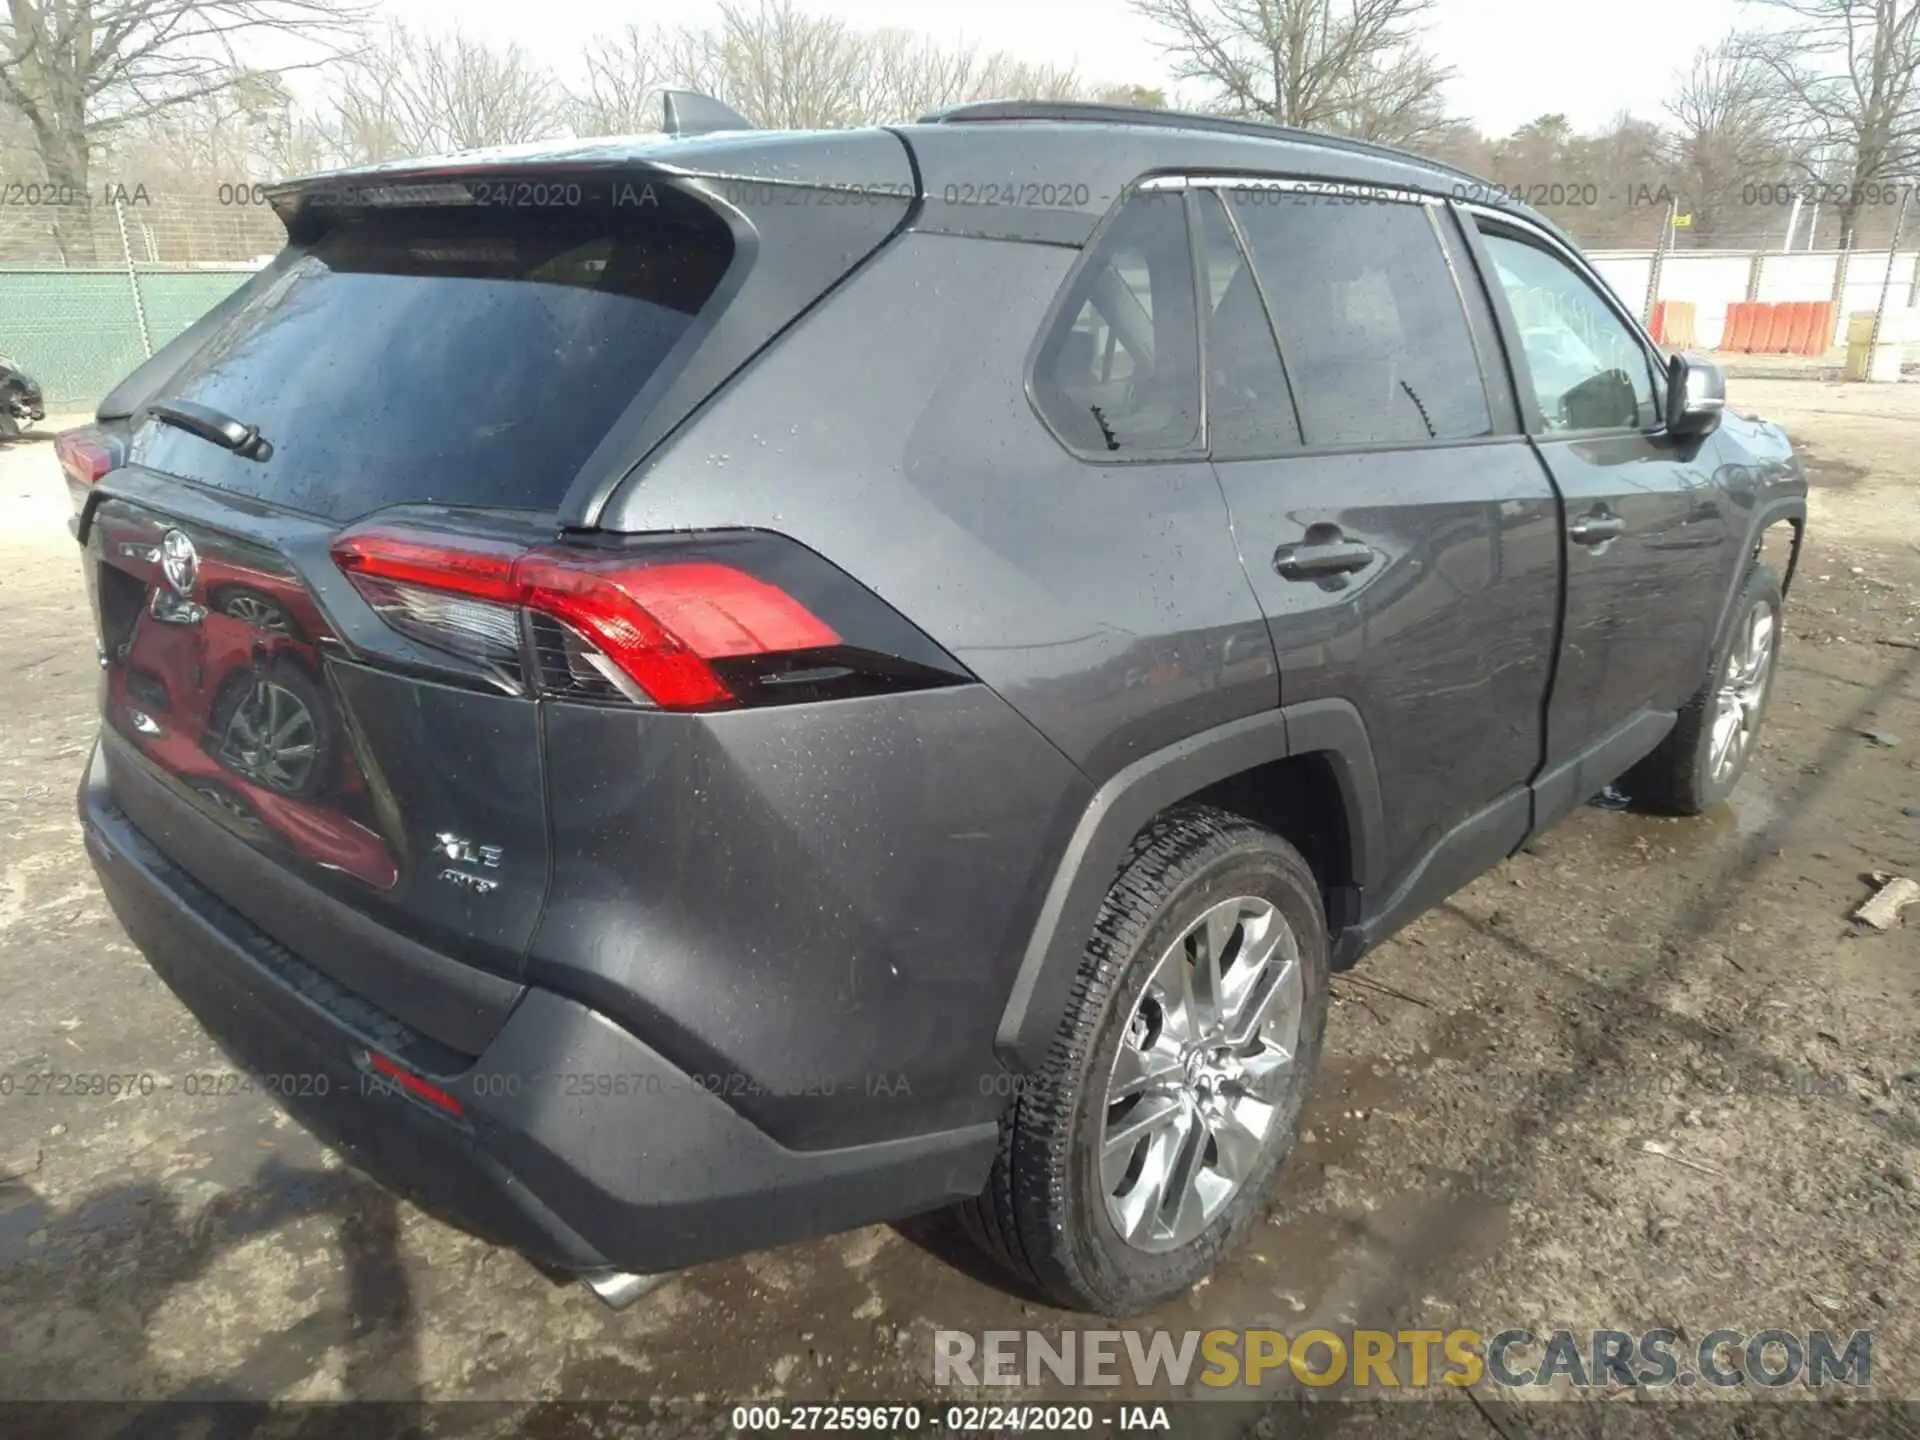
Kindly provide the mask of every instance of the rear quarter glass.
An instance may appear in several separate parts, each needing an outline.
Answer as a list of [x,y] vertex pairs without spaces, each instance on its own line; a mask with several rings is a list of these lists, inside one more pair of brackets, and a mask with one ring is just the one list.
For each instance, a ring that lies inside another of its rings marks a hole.
[[654,204],[616,204],[618,185],[603,179],[557,191],[569,202],[543,206],[423,205],[332,210],[258,278],[154,399],[198,401],[257,427],[274,448],[266,462],[247,460],[176,429],[142,419],[131,441],[130,461],[215,487],[343,522],[405,500],[546,510],[556,508],[583,464],[713,298],[735,252],[729,227],[707,205],[661,184],[649,188]]

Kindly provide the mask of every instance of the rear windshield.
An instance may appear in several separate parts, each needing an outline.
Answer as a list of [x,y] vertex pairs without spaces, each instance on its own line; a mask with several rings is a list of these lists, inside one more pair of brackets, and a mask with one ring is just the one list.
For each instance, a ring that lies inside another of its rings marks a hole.
[[194,400],[258,428],[274,449],[266,463],[246,460],[177,429],[144,420],[130,456],[137,463],[330,518],[349,519],[400,501],[543,509],[556,508],[586,459],[713,296],[734,252],[729,230],[706,205],[661,185],[607,188],[626,202],[595,201],[593,187],[553,187],[557,203],[545,206],[433,206],[336,212],[322,233],[290,246],[155,399]]

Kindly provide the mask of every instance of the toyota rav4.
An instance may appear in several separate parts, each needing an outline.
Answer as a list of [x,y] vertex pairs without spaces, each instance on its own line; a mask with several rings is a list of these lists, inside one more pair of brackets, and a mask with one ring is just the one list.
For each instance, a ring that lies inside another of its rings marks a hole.
[[621,1300],[661,1274],[713,1258],[951,1206],[1014,1280],[1067,1306],[1130,1313],[1194,1284],[1250,1230],[1295,1136],[1322,1044],[1331,975],[1622,775],[1639,801],[1690,814],[1719,802],[1748,764],[1770,695],[1786,582],[1760,559],[1771,526],[1797,558],[1806,485],[1781,430],[1728,411],[1712,364],[1661,350],[1557,227],[1460,173],[1375,145],[1212,118],[1071,105],[978,104],[893,129],[759,133],[708,100],[677,96],[665,135],[408,162],[279,187],[285,251],[135,372],[60,446],[98,625],[104,722],[79,795],[87,849],[127,933],[223,1047],[356,1165],[437,1213]]

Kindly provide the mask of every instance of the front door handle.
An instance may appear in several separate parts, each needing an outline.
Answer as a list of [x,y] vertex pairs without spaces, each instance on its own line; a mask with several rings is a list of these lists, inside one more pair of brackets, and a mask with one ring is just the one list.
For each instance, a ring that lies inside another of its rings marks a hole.
[[1602,545],[1624,534],[1625,524],[1621,518],[1611,515],[1590,515],[1577,521],[1570,527],[1569,536],[1577,544],[1592,546]]
[[1273,559],[1274,568],[1280,576],[1289,581],[1310,581],[1356,572],[1372,564],[1375,552],[1365,543],[1339,538],[1324,540],[1313,539],[1299,545],[1282,545],[1276,549]]

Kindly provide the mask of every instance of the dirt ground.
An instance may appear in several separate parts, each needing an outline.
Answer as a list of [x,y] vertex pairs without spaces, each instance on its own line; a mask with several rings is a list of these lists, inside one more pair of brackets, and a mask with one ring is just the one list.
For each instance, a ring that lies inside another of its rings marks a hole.
[[[1694,821],[1586,808],[1336,981],[1325,1072],[1267,1226],[1214,1280],[1141,1323],[1171,1329],[1261,1325],[1670,1327],[1693,1339],[1716,1329],[1872,1329],[1874,1393],[1920,1400],[1920,907],[1892,934],[1860,933],[1846,920],[1876,870],[1920,874],[1920,388],[1736,378],[1733,402],[1783,421],[1805,447],[1815,485],[1809,547],[1788,607],[1789,637],[1764,745],[1731,805]],[[0,927],[0,1073],[134,1071],[157,1077],[153,1094],[119,1099],[0,1095],[0,1395],[15,1398],[611,1398],[930,1398],[934,1330],[1061,1329],[1086,1322],[1024,1303],[960,1269],[936,1227],[881,1228],[689,1271],[623,1314],[410,1210],[340,1165],[261,1098],[189,1096],[180,1078],[227,1065],[127,943],[96,892],[78,840],[71,795],[95,725],[93,642],[50,445],[40,440],[0,451]]]

